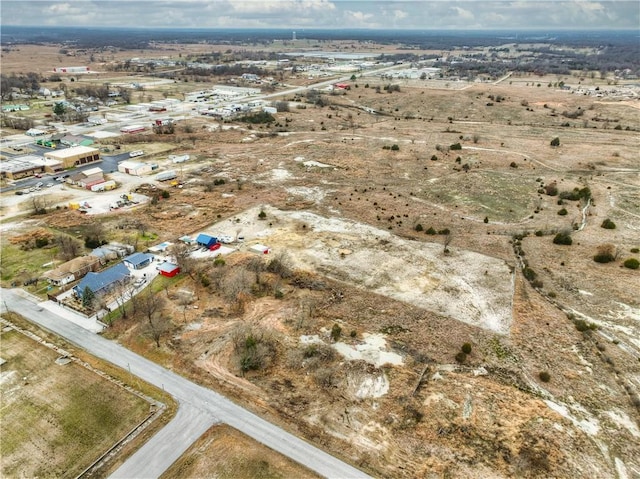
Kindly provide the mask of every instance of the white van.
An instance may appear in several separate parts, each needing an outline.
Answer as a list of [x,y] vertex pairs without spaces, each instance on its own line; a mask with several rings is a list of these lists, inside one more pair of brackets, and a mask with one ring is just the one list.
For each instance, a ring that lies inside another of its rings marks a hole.
[[129,153],[129,157],[132,158],[144,155],[144,151],[142,150],[137,150]]

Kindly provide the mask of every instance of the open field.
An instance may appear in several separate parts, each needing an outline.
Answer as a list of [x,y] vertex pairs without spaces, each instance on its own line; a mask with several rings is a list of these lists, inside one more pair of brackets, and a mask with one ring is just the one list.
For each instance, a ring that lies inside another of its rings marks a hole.
[[9,327],[4,327],[1,336],[1,353],[4,363],[1,367],[3,408],[2,413],[2,476],[7,477],[75,477],[149,415],[150,406],[148,402],[76,363],[62,358],[59,353],[38,343]]
[[[305,94],[285,95],[289,110],[276,113],[271,124],[253,124],[194,116],[179,122],[174,135],[145,134],[117,139],[125,151],[143,149],[164,168],[172,168],[165,155],[175,151],[193,156],[180,167],[181,189],[158,183],[148,192],[167,190],[170,197],[124,211],[82,215],[75,211],[53,211],[45,216],[2,223],[7,237],[32,234],[40,226],[80,236],[93,222],[103,225],[106,240],[138,239],[138,249],[202,232],[242,238],[221,261],[204,252],[177,277],[152,286],[170,323],[157,348],[131,303],[128,317],[118,318],[105,335],[235,400],[378,477],[636,477],[640,472],[638,409],[640,402],[640,304],[637,297],[638,271],[623,266],[628,258],[640,258],[639,100],[616,100],[577,92],[577,88],[618,88],[583,72],[542,76],[515,72],[500,82],[396,80],[359,76],[348,91],[320,93],[322,101],[314,105]],[[297,477],[305,474],[230,430],[217,426],[167,473],[165,477]],[[38,272],[56,250],[38,248],[29,253],[4,245],[2,281]],[[4,211],[27,211],[30,200],[3,197]],[[606,244],[615,252],[609,264],[595,263],[594,256]],[[83,77],[79,83],[127,79],[125,74],[109,72],[107,76]],[[163,97],[160,89],[134,94],[134,102]],[[250,249],[258,242],[271,248],[270,254],[260,255]],[[554,244],[558,232],[570,236],[572,245]],[[176,85],[176,94],[195,89],[193,81]],[[145,177],[129,181],[128,189],[154,180]],[[177,46],[166,54],[187,54],[187,47]],[[615,222],[614,230],[601,227],[605,218]],[[193,55],[214,47],[193,45]],[[560,81],[572,86],[572,91],[553,86]],[[158,56],[158,51],[143,51],[139,56]]]

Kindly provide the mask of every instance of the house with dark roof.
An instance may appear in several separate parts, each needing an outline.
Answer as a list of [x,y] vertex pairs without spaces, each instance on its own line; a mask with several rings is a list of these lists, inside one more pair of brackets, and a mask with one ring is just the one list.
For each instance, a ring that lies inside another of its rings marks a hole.
[[153,260],[154,256],[150,254],[146,253],[135,253],[126,257],[123,261],[126,266],[131,269],[141,269],[149,265]]
[[92,272],[87,273],[84,277],[73,289],[77,297],[82,297],[83,294],[86,288],[89,288],[96,296],[107,292],[113,288],[118,282],[125,281],[129,281],[130,273],[127,267],[123,263],[119,263],[101,272],[96,273]]
[[213,246],[218,243],[217,238],[203,233],[201,233],[197,236],[196,240],[197,244],[208,249],[212,249]]

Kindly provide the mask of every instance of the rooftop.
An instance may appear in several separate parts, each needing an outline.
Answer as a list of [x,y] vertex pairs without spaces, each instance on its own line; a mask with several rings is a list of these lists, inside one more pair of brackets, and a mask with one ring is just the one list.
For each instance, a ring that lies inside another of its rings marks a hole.
[[50,158],[63,159],[79,155],[90,154],[96,154],[100,151],[96,148],[93,148],[85,146],[76,146],[65,149],[48,152],[45,155]]

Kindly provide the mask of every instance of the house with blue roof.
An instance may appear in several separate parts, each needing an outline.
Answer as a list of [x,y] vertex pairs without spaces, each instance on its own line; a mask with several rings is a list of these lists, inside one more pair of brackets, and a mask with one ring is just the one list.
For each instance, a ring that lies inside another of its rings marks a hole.
[[87,273],[84,277],[73,289],[77,297],[82,297],[83,293],[87,287],[97,296],[105,293],[112,289],[117,283],[124,280],[128,280],[130,276],[130,272],[126,266],[122,263],[119,263],[99,273],[91,272]]
[[196,240],[197,244],[208,249],[212,249],[212,247],[218,243],[217,237],[213,237],[207,234],[201,233],[197,236]]
[[129,268],[134,269],[141,269],[149,265],[153,260],[154,256],[150,254],[146,253],[135,253],[123,259],[124,264]]

